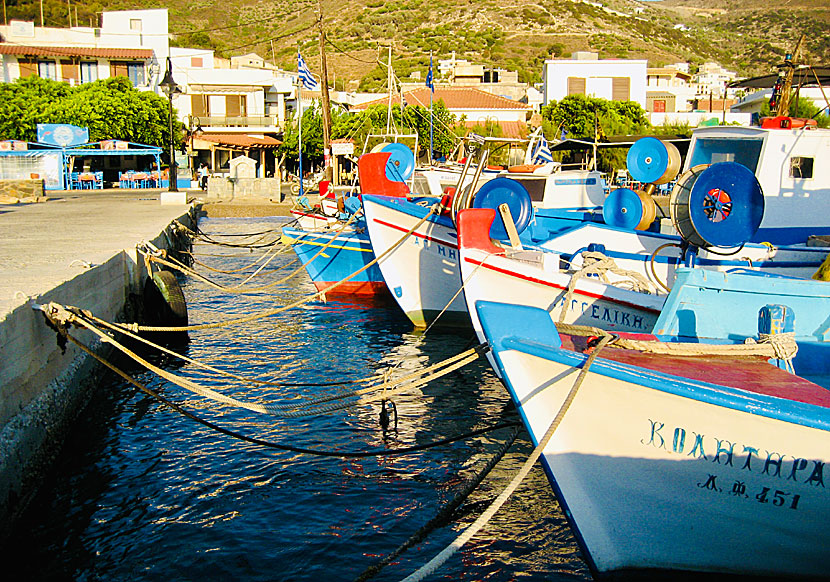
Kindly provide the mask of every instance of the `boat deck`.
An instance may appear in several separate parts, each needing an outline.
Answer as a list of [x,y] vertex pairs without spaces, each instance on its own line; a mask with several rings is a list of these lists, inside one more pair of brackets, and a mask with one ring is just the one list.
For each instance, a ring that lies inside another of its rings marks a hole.
[[[634,350],[609,348],[603,350],[601,358],[666,374],[703,382],[713,383],[762,395],[775,397],[822,407],[830,408],[830,390],[797,375],[792,374],[769,363],[766,358],[759,356],[676,356],[646,353]],[[589,338],[561,334],[563,348],[584,353]],[[623,334],[628,338],[646,340],[656,338],[643,334]]]

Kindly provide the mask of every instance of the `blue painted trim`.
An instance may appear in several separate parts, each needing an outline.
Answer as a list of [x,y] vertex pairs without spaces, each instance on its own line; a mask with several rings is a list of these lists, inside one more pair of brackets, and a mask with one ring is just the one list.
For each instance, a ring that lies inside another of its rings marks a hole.
[[770,242],[777,245],[782,244],[793,244],[804,243],[810,235],[826,235],[830,234],[830,227],[825,226],[821,227],[816,226],[802,227],[793,226],[787,227],[760,228],[749,241],[758,243],[763,242]]
[[[686,379],[682,377],[640,368],[635,366],[598,358],[591,367],[591,372],[659,391],[741,412],[758,415],[799,425],[830,431],[830,411],[826,408],[810,404],[745,391],[717,384]],[[513,336],[500,341],[505,349],[511,349],[581,369],[587,359],[587,355],[557,348]]]

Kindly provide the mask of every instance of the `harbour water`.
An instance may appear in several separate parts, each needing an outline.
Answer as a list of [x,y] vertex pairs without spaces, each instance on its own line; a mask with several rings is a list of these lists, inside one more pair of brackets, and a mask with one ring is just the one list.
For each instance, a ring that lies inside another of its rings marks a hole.
[[[513,429],[503,428],[450,444],[408,454],[350,459],[312,456],[249,444],[191,421],[112,375],[77,421],[52,474],[2,552],[5,570],[31,580],[352,580],[395,549],[432,518],[500,449]],[[170,371],[246,401],[275,405],[340,391],[328,382],[364,378],[394,367],[395,376],[436,363],[471,346],[473,333],[416,332],[394,304],[350,303],[333,300],[314,303],[242,325],[191,332],[187,343],[175,347],[183,354],[242,376],[295,385],[258,385],[220,377],[164,354],[152,360]],[[365,451],[421,445],[507,421],[519,421],[508,395],[484,359],[393,399],[397,410],[397,430],[381,431],[378,404],[368,403],[318,416],[287,418],[258,414],[201,398],[121,359],[120,364],[141,382],[206,420],[257,439],[326,451]],[[493,520],[429,580],[579,580],[591,577],[541,468],[537,466]],[[533,448],[523,427],[506,455],[453,518],[383,569],[374,580],[399,580],[416,570],[452,541],[502,491]],[[210,322],[256,313],[289,303],[315,291],[305,273],[251,296],[222,292],[189,277],[181,279],[192,323]],[[265,251],[195,244],[196,259],[217,269],[231,272],[251,264]],[[202,219],[201,229],[219,239],[240,243],[250,239],[220,236],[274,229],[276,219]],[[295,268],[293,252],[276,256],[248,286],[266,285]],[[237,285],[251,270],[225,275],[197,266],[198,271],[226,286]]]

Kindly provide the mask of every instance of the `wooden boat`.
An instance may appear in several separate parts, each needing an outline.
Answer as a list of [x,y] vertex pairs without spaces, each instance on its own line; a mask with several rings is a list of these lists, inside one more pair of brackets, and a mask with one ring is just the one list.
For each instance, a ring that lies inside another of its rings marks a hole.
[[[602,348],[578,384],[574,385],[589,357],[588,338],[559,332],[547,312],[537,308],[478,301],[476,308],[498,368],[535,443],[541,442],[567,398],[573,399],[543,450],[541,461],[595,576],[602,577],[635,573],[708,573],[795,578],[825,578],[830,544],[823,534],[830,515],[830,497],[824,477],[830,458],[830,390],[778,367],[763,356],[718,355],[715,351],[694,356],[650,353],[642,349]],[[796,319],[811,318],[809,313],[796,313]],[[664,348],[664,342],[646,341]],[[639,334],[636,339],[656,339]]]

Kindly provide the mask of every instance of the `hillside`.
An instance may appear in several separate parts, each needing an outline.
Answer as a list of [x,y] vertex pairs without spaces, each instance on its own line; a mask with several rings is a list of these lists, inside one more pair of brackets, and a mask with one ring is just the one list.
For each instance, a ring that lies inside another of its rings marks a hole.
[[[824,0],[785,0],[776,11],[761,10],[753,0],[726,0],[713,9],[711,0],[669,0],[649,2],[630,0],[605,0],[601,3],[566,0],[543,0],[518,4],[510,0],[353,0],[349,2],[322,0],[330,79],[339,87],[367,89],[378,89],[387,76],[377,59],[385,60],[391,42],[396,75],[404,79],[415,69],[425,74],[431,50],[437,59],[448,58],[454,50],[458,58],[519,71],[521,81],[539,81],[543,61],[552,56],[566,56],[577,50],[595,50],[603,58],[646,58],[653,67],[687,60],[695,66],[711,59],[746,76],[771,72],[803,31],[806,35],[804,61],[816,64],[830,64],[830,5]],[[87,0],[72,4],[72,19],[82,25],[90,25],[101,10],[168,7],[170,14],[170,27],[175,45],[214,48],[221,57],[255,52],[285,68],[294,69],[298,46],[314,72],[319,70],[319,49],[316,22],[317,0],[290,2],[286,0],[110,0]],[[41,21],[39,0],[7,1],[8,17]],[[44,23],[48,26],[68,26],[68,5],[60,0],[44,0]]]

